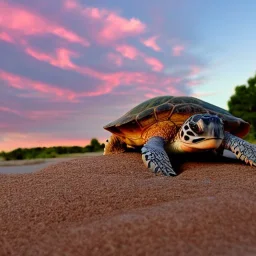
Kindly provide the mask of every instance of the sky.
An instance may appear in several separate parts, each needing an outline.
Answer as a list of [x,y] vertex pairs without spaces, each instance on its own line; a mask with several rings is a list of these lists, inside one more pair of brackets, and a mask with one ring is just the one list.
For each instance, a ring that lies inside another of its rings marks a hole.
[[20,0],[0,0],[0,151],[9,151],[19,147],[24,148],[43,146],[73,145],[86,146],[94,136],[102,142],[111,134],[102,127],[116,119],[144,100],[160,95],[193,96],[227,109],[227,101],[234,92],[235,86],[245,84],[249,77],[254,76],[256,69],[255,33],[256,15],[256,0],[236,1],[174,0],[131,0],[127,1],[113,0],[46,0],[42,1]]

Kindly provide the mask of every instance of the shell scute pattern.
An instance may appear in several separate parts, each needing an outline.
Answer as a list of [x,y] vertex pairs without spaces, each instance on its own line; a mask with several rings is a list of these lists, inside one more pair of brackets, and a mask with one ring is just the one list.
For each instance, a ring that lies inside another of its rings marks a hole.
[[124,138],[137,139],[141,138],[143,132],[158,123],[161,122],[169,121],[171,126],[175,125],[177,129],[192,115],[198,113],[206,113],[218,115],[223,120],[225,129],[235,135],[242,137],[249,131],[249,124],[241,119],[232,115],[227,111],[219,107],[196,98],[190,97],[159,96],[161,97],[153,98],[143,102],[138,105],[121,117],[105,126],[103,127],[109,131]]
[[153,124],[157,121],[155,117],[154,108],[151,108],[147,109],[138,114],[136,118],[137,121],[142,128],[145,127],[149,126]]
[[158,121],[164,120],[168,120],[172,113],[174,107],[175,106],[169,103],[165,103],[160,105],[155,108],[155,114]]

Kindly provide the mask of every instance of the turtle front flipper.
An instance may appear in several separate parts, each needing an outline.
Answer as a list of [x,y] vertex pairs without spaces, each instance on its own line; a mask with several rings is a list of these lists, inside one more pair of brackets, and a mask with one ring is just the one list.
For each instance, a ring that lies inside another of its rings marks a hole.
[[158,173],[160,172],[166,176],[175,176],[176,174],[171,164],[168,156],[164,148],[165,143],[163,138],[157,136],[149,139],[147,143],[143,146],[141,150],[142,154],[142,159],[147,168],[151,169],[154,173]]
[[227,132],[225,132],[225,136],[223,141],[222,144],[223,148],[232,151],[235,155],[237,159],[239,159],[247,164],[249,163],[252,166],[256,166],[256,145],[250,144],[249,142],[245,141],[240,138],[233,135]]

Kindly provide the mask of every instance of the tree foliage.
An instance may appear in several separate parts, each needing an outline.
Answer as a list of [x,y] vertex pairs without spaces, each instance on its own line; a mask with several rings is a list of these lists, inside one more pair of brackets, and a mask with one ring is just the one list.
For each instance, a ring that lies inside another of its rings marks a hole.
[[230,100],[228,102],[229,111],[234,115],[240,117],[245,120],[249,122],[251,125],[251,129],[250,133],[247,138],[250,140],[255,140],[256,138],[256,73],[254,77],[248,79],[247,85],[242,85],[236,86],[235,90],[235,94],[231,96]]
[[93,138],[90,143],[90,145],[86,145],[85,147],[75,146],[68,147],[66,146],[59,146],[51,147],[45,148],[47,147],[26,148],[19,148],[14,150],[10,152],[0,152],[0,157],[1,157],[5,160],[22,160],[26,159],[45,158],[53,158],[63,154],[83,153],[90,152],[95,152],[100,151],[104,149],[104,144],[100,144],[98,140],[95,138]]

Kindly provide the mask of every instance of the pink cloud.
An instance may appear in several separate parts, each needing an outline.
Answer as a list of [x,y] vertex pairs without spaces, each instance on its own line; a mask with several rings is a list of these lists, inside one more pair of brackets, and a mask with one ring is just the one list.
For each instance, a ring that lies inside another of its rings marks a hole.
[[159,46],[157,45],[156,41],[158,37],[159,36],[154,36],[147,39],[143,40],[140,41],[144,44],[144,45],[150,48],[151,48],[156,51],[160,51],[161,50]]
[[115,14],[109,14],[107,18],[104,21],[104,25],[103,29],[99,32],[99,37],[100,39],[109,41],[113,41],[130,36],[134,36],[140,34],[145,31],[146,26],[140,20],[135,18],[127,19],[119,16]]
[[137,56],[141,54],[140,53],[135,47],[128,45],[120,45],[116,47],[116,51],[123,55],[125,58],[132,59],[132,60],[136,59]]
[[48,55],[44,53],[37,51],[31,48],[27,47],[25,50],[27,54],[41,61],[44,61],[49,63],[54,66],[56,66],[62,68],[72,69],[76,69],[76,66],[71,62],[70,58],[72,57],[76,57],[79,56],[75,53],[64,48],[60,48],[56,50],[56,57],[51,56],[53,55]]
[[121,67],[123,63],[123,59],[121,55],[113,53],[109,53],[107,56],[109,61],[113,63],[115,63],[115,65],[120,67],[120,65]]
[[67,0],[64,2],[64,6],[68,11],[73,11],[87,18],[92,19],[100,24],[100,29],[94,31],[94,35],[99,43],[104,44],[116,41],[123,38],[135,36],[145,32],[147,26],[137,18],[130,18],[130,19],[123,17],[116,13],[102,8],[103,9],[92,7],[85,7],[76,1],[72,0]]
[[64,8],[65,8],[70,11],[75,11],[80,14],[87,17],[97,20],[101,20],[105,18],[110,14],[114,12],[104,9],[100,9],[95,7],[86,7],[80,4],[78,1],[74,0],[65,0],[64,3]]
[[11,113],[19,116],[23,116],[30,120],[49,121],[53,121],[60,118],[65,118],[79,111],[67,110],[57,110],[57,111],[53,109],[51,110],[38,110],[20,111],[7,107],[0,106],[0,112],[2,112]]
[[105,9],[101,9],[93,7],[88,7],[84,8],[81,6],[80,6],[83,15],[92,19],[95,21],[101,21],[105,19],[110,13],[113,13],[110,11]]
[[82,45],[86,47],[90,46],[90,45],[89,41],[80,37],[74,33],[65,29],[66,28],[60,27],[52,27],[51,31],[49,32],[55,35],[60,37],[61,38],[65,39],[70,42],[76,43],[80,43]]
[[57,111],[53,109],[51,110],[38,110],[20,111],[7,107],[0,106],[0,112],[2,112],[11,113],[19,116],[23,116],[30,120],[49,121],[55,121],[56,119],[65,118],[79,111],[67,110],[57,110]]
[[66,118],[71,115],[79,111],[65,110],[56,110],[52,109],[50,110],[33,110],[25,112],[24,115],[28,118],[32,120],[46,121],[52,121],[61,118]]
[[67,49],[63,48],[56,49],[56,57],[52,54],[47,54],[31,48],[26,48],[26,53],[38,60],[46,62],[52,65],[60,68],[69,70],[73,70],[79,73],[93,77],[98,79],[101,80],[107,79],[108,75],[94,70],[90,68],[86,67],[81,67],[74,64],[71,59],[71,55],[76,57],[79,55]]
[[80,92],[79,94],[75,94],[74,98],[75,97],[79,98],[80,97],[89,97],[96,96],[109,93],[116,87],[120,84],[124,75],[123,73],[107,73],[99,72],[90,68],[86,67],[81,67],[76,65],[72,63],[70,57],[75,54],[66,49],[57,49],[55,57],[51,55],[47,54],[34,50],[27,48],[26,52],[33,57],[41,61],[47,62],[52,65],[60,68],[69,70],[73,70],[81,74],[83,74],[100,80],[101,84],[98,88],[94,88],[94,91]]
[[[9,45],[6,55],[14,53],[17,60],[12,70],[18,70],[21,64],[29,68],[32,62],[36,69],[46,72],[49,80],[52,76],[52,72],[71,74],[73,79],[69,85],[63,85],[53,81],[46,82],[40,81],[38,72],[32,74],[34,78],[26,77],[0,70],[0,82],[13,94],[12,96],[20,99],[15,103],[17,110],[11,108],[15,105],[6,106],[2,105],[0,109],[3,117],[10,116],[9,124],[0,123],[2,129],[14,131],[23,130],[31,130],[27,122],[33,123],[33,130],[44,129],[44,125],[52,124],[53,130],[62,125],[61,119],[65,119],[65,124],[69,124],[68,117],[77,114],[65,110],[65,104],[60,106],[63,111],[49,109],[53,101],[89,103],[89,107],[93,107],[93,102],[101,99],[82,99],[84,98],[105,95],[102,109],[107,106],[107,102],[117,95],[116,100],[123,103],[121,107],[131,106],[133,102],[140,102],[146,97],[170,94],[174,95],[189,94],[191,89],[187,80],[198,77],[187,77],[200,71],[193,66],[186,66],[180,71],[175,71],[180,67],[172,66],[169,73],[161,71],[168,67],[161,60],[159,53],[161,51],[160,38],[156,36],[147,37],[143,32],[150,30],[139,17],[125,16],[121,13],[107,9],[87,6],[86,1],[72,0],[59,0],[53,7],[46,4],[42,10],[38,8],[37,4],[28,6],[26,1],[0,1],[0,39],[17,45]],[[81,143],[81,140],[69,140],[65,138],[53,139],[43,134],[9,134],[1,136],[14,147],[21,145],[31,146],[46,145],[62,145],[69,142],[73,145]],[[41,104],[30,110],[23,110],[19,102],[31,100],[44,99]],[[183,42],[175,41],[170,43],[177,55],[182,55],[184,49],[174,49]],[[56,17],[52,17],[57,6],[65,1],[65,8],[60,9]],[[76,81],[81,81],[81,76],[74,72],[84,75],[84,82],[76,85]],[[88,46],[90,39],[92,50],[84,49],[81,45]],[[175,78],[171,75],[184,74],[185,78]],[[21,120],[19,127],[15,126],[15,119]],[[88,111],[92,116],[91,120],[96,118],[93,111]],[[67,135],[69,129],[63,129],[63,134]],[[107,112],[114,110],[115,104]],[[72,104],[72,109],[76,108],[76,104]],[[21,51],[27,53],[25,57]],[[112,115],[103,115],[107,118]],[[13,55],[9,59],[13,60]],[[13,52],[9,49],[13,48]],[[78,108],[82,105],[78,104]]]
[[201,67],[197,66],[191,66],[190,69],[190,75],[194,76],[197,75],[202,71]]
[[155,58],[149,57],[145,57],[145,59],[144,59],[147,64],[151,66],[153,71],[158,71],[156,72],[163,71],[161,70],[165,67],[164,66],[162,62]]
[[157,96],[172,95],[182,95],[182,92],[176,88],[171,86],[169,87],[163,88],[162,90],[151,88],[145,88],[148,90],[146,91],[151,91],[149,92],[147,92],[145,95],[146,98],[152,98]]
[[191,87],[195,87],[200,85],[205,81],[201,80],[191,80],[187,82],[187,85]]
[[[145,97],[149,99],[152,98],[156,97],[156,94],[153,93],[147,93],[146,92]],[[160,96],[165,94],[160,94],[158,93],[157,95]]]
[[182,80],[182,78],[178,77],[168,77],[164,80],[163,85],[169,85],[169,86],[173,84],[180,83]]
[[[78,102],[77,98],[86,97],[97,96],[111,92],[113,88],[119,85],[121,80],[122,80],[120,74],[110,74],[98,73],[95,71],[88,68],[79,68],[75,66],[74,69],[77,68],[80,73],[88,75],[92,77],[95,77],[99,79],[103,82],[100,86],[94,89],[94,91],[88,91],[76,92],[68,89],[64,89],[58,86],[54,85],[46,84],[39,81],[36,81],[20,76],[3,71],[0,70],[0,79],[7,82],[8,86],[21,90],[26,90],[31,91],[22,96],[26,97],[26,95],[33,95],[33,97],[37,97],[33,93],[33,91],[39,93],[38,96],[41,97],[45,97],[60,100],[68,101],[73,102]],[[70,69],[70,67],[61,64],[61,68],[65,68]],[[43,60],[49,62],[53,60],[48,59],[44,56]],[[51,63],[53,65],[59,65],[59,61]]]
[[38,60],[46,62],[54,66],[58,67],[62,69],[71,70],[75,71],[81,74],[89,75],[90,76],[101,80],[104,79],[104,74],[103,74],[92,69],[87,67],[81,67],[76,65],[72,62],[71,57],[76,57],[80,56],[76,53],[65,48],[60,48],[56,49],[55,57],[53,54],[47,54],[31,48],[27,47],[25,50],[27,54],[28,54]]
[[11,113],[18,115],[20,115],[19,111],[6,107],[1,106],[3,107],[1,107],[0,105],[0,112],[4,112]]
[[183,45],[177,45],[172,48],[172,52],[173,56],[180,56],[184,50],[185,49]]
[[7,129],[11,126],[10,125],[9,123],[5,123],[1,122],[0,125],[0,129]]
[[[94,91],[81,92],[75,95],[76,98],[83,97],[88,97],[101,95],[110,93],[117,87],[121,85],[132,85],[136,84],[145,85],[150,85],[159,84],[159,86],[164,85],[167,83],[167,79],[160,79],[154,74],[147,73],[143,72],[132,72],[124,71],[108,73],[100,72],[90,68],[78,66],[73,63],[70,56],[78,56],[77,54],[70,51],[66,49],[56,49],[56,56],[49,54],[41,53],[35,50],[27,49],[27,53],[38,60],[47,62],[52,65],[62,68],[62,69],[73,70],[81,74],[95,78],[99,80],[100,82],[99,86],[94,88]],[[142,57],[145,62],[152,67],[152,70],[158,72],[162,70],[164,66],[158,59],[146,56],[139,52],[135,52]],[[133,51],[124,51],[127,56],[131,57],[135,57]],[[123,47],[126,50],[131,48],[129,47]],[[110,56],[116,58],[116,55]],[[170,80],[168,82],[171,82],[171,78],[167,78]],[[123,48],[121,46],[120,50]]]
[[76,95],[73,91],[66,89],[61,88],[56,86],[47,84],[37,81],[36,81],[20,76],[0,70],[0,79],[6,82],[8,86],[21,90],[27,90],[36,92],[40,93],[40,96],[52,97],[69,101],[73,102]]
[[14,33],[20,33],[27,36],[32,35],[39,35],[47,33],[52,34],[73,43],[78,43],[86,47],[90,45],[87,39],[83,38],[79,36],[73,32],[66,29],[65,28],[54,23],[29,11],[16,6],[4,3],[0,3],[0,16],[2,17],[0,20],[0,27],[8,30]]
[[[120,72],[110,73],[106,74],[102,73],[102,78],[103,84],[96,91],[92,92],[89,93],[91,94],[85,93],[90,96],[95,96],[110,93],[117,87],[121,85],[124,86],[130,86],[138,85],[137,90],[143,89],[143,87],[145,91],[151,91],[155,87],[156,83],[159,88],[163,87],[165,89],[166,85],[171,86],[171,84],[167,83],[167,79],[158,77],[157,75],[153,73],[139,72],[131,72],[123,71],[125,72]],[[85,94],[81,93],[77,96],[83,97],[84,95]],[[172,84],[173,86],[175,80],[174,79]]]
[[181,82],[182,79],[177,77],[165,77],[167,78],[160,79],[159,82],[158,86],[154,86],[156,85],[156,82],[154,82],[153,86],[142,86],[139,88],[145,91],[146,91],[145,96],[146,98],[150,98],[163,95],[183,95],[184,93],[177,87],[177,83]]
[[2,40],[10,43],[14,43],[14,41],[12,37],[8,34],[4,32],[1,32],[0,35],[0,40]]
[[123,55],[123,57],[133,60],[137,59],[138,55],[139,56],[143,59],[145,63],[151,66],[153,71],[157,71],[158,72],[162,70],[164,66],[162,62],[159,60],[155,58],[147,56],[147,55],[139,51],[139,50],[132,46],[125,44],[121,45],[119,45],[116,47],[116,51]]
[[70,9],[70,10],[74,9],[79,8],[79,3],[78,5],[77,1],[73,0],[67,0],[64,2],[64,6],[66,9]]

